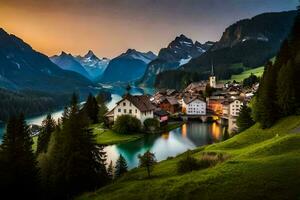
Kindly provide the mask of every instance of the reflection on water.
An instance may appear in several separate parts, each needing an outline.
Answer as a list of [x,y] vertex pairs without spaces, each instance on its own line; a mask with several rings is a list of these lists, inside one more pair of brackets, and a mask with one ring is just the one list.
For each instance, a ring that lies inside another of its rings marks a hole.
[[187,136],[187,124],[183,124],[182,127],[182,136],[185,137]]
[[213,139],[218,140],[222,137],[222,131],[216,123],[213,123],[211,127],[211,131],[213,138]]
[[139,140],[123,144],[107,146],[104,150],[107,152],[108,164],[111,159],[114,163],[121,153],[126,160],[129,168],[133,168],[138,166],[138,155],[144,153],[148,150],[155,153],[157,160],[160,161],[165,159],[171,156],[175,156],[189,149],[193,149],[197,147],[212,143],[217,140],[222,140],[222,128],[216,123],[212,124],[208,124],[197,122],[192,122],[187,124],[182,125],[182,127],[161,135],[149,135]]

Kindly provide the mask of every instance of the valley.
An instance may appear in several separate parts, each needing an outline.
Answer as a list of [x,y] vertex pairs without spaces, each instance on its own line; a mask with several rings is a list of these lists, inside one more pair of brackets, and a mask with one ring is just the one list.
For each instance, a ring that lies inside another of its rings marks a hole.
[[188,200],[291,199],[299,199],[300,170],[300,80],[297,76],[300,72],[300,5],[294,1],[266,0],[256,1],[246,0],[242,2],[231,0],[176,1],[121,0],[107,1],[79,0],[25,1],[12,0],[0,2],[0,197],[10,199],[54,200],[76,200],[163,200],[184,199]]

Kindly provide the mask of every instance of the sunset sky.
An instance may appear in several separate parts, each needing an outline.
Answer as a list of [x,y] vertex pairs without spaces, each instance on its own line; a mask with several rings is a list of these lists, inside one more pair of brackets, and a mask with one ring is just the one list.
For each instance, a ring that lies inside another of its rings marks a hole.
[[209,40],[215,41],[219,39],[222,33],[227,26],[240,19],[251,17],[257,14],[265,12],[289,10],[295,9],[299,0],[50,0],[46,1],[38,0],[0,0],[0,26],[8,32],[16,35],[24,40],[37,50],[49,55],[57,54],[63,51],[69,52],[73,54],[84,54],[91,48],[99,57],[114,57],[125,51],[129,48],[134,48],[141,51],[152,51],[157,53],[159,49],[165,46],[178,35],[184,34],[192,39],[202,42]]

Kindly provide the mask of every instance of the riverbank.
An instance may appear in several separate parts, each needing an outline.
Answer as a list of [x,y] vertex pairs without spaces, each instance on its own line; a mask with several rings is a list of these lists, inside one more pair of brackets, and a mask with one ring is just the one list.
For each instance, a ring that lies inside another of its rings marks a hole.
[[93,130],[93,132],[96,136],[96,140],[98,144],[107,145],[118,144],[133,141],[141,138],[144,137],[144,134],[140,133],[132,134],[123,134],[117,133],[109,129],[104,129],[102,124],[95,124],[97,125],[92,125],[91,127]]
[[177,163],[182,159],[184,155],[180,155],[174,158],[163,161],[156,165],[152,174],[152,178],[148,179],[145,168],[137,168],[130,171],[123,177],[117,180],[112,184],[92,193],[87,193],[77,199],[103,199],[107,200],[116,199],[197,199],[282,199],[297,199],[300,195],[298,187],[300,183],[300,173],[299,169],[300,163],[300,134],[290,134],[300,126],[300,116],[292,116],[279,121],[274,127],[262,130],[257,124],[240,134],[226,141],[198,148],[190,153],[194,158],[199,159],[203,156],[203,153],[212,152],[229,155],[229,159],[224,162],[212,167],[183,174],[177,174]]
[[[107,145],[119,144],[134,141],[142,138],[146,136],[146,134],[151,134],[149,133],[141,133],[123,134],[117,133],[110,129],[105,129],[102,124],[96,124],[91,126],[91,127],[93,131],[96,136],[96,140],[98,144]],[[181,122],[174,122],[176,123],[171,123],[167,125],[160,130],[153,134],[160,134],[162,133],[171,131],[179,127],[184,123]]]

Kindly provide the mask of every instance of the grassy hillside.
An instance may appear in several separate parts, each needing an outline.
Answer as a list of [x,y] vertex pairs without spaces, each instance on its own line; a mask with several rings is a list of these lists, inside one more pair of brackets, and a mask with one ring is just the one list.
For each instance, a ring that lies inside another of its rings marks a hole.
[[101,200],[120,199],[124,200],[129,199],[137,200],[144,199],[221,199],[294,199],[300,198],[300,192],[299,188],[300,182],[300,116],[293,116],[280,121],[272,128],[265,130],[260,129],[258,125],[254,126],[242,133],[224,142],[203,147],[197,149],[192,152],[192,156],[199,159],[203,156],[204,152],[215,152],[220,153],[229,157],[227,160],[213,167],[188,173],[182,175],[177,173],[177,164],[184,154],[172,159],[161,162],[154,168],[152,179],[147,179],[145,169],[134,169],[118,180],[114,183],[92,193],[85,194],[77,199],[97,199]]
[[[240,82],[244,80],[244,79],[249,77],[252,73],[253,74],[258,77],[261,77],[263,74],[264,70],[264,66],[262,66],[257,68],[246,70],[240,74],[236,75],[232,75],[230,80],[222,81],[225,82],[230,81],[234,81],[234,80],[238,82]],[[231,66],[234,68],[239,68],[243,67],[243,64],[242,63],[238,63]],[[276,58],[275,57],[270,60],[274,63]]]
[[260,67],[258,68],[247,70],[242,73],[238,75],[232,75],[232,76],[230,80],[231,81],[236,80],[234,81],[240,82],[244,80],[244,79],[249,77],[251,74],[251,73],[259,77],[261,77],[264,71],[264,67]]

